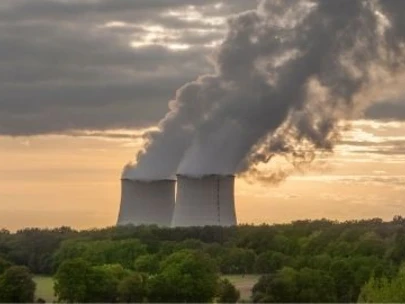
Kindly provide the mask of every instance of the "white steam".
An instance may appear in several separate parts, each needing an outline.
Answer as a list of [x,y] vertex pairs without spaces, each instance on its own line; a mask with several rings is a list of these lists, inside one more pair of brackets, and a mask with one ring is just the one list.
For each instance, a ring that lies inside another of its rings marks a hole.
[[[215,55],[215,74],[203,76],[179,89],[174,100],[170,102],[170,111],[160,123],[158,131],[146,133],[147,144],[138,156],[136,165],[127,167],[123,174],[130,178],[159,179],[169,177],[176,173],[192,175],[250,173],[257,175],[256,164],[269,161],[274,154],[284,155],[295,164],[312,161],[316,151],[331,151],[339,135],[339,121],[350,117],[360,105],[356,102],[358,95],[372,86],[383,77],[393,77],[404,70],[405,12],[405,1],[395,0],[368,1],[354,0],[324,1],[270,0],[261,2],[256,10],[244,12],[230,19],[227,36]],[[269,179],[280,178],[284,174],[272,174]]]

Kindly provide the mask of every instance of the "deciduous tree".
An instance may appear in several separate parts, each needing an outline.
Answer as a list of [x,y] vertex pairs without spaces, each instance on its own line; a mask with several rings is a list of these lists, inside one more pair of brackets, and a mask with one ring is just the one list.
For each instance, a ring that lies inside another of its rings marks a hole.
[[149,281],[150,290],[149,291],[149,300],[153,302],[209,302],[214,298],[217,288],[217,270],[212,260],[206,255],[200,252],[188,250],[182,250],[171,255],[161,263],[161,271],[157,275],[152,277]]
[[5,303],[20,303],[33,302],[36,286],[32,275],[27,267],[21,266],[13,266],[5,270],[5,271],[0,277],[0,302]]
[[236,288],[228,279],[221,279],[218,284],[217,299],[218,303],[235,303],[239,300],[240,296],[240,292]]
[[143,302],[148,294],[147,283],[147,277],[138,273],[134,273],[124,278],[119,284],[118,289],[119,301],[126,303],[136,303]]

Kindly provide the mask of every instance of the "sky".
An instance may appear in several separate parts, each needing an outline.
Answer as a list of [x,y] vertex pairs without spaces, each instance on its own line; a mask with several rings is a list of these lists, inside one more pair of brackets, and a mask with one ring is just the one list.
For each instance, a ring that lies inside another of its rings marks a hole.
[[[115,225],[120,197],[120,177],[123,166],[134,158],[142,146],[142,133],[150,128],[154,128],[168,110],[168,102],[173,99],[179,87],[203,74],[212,72],[212,54],[225,36],[227,16],[256,7],[256,1],[242,0],[68,0],[2,0],[0,7],[0,227],[14,230],[26,227],[45,227],[70,226],[80,229]],[[327,218],[341,220],[377,217],[388,219],[405,213],[405,91],[397,84],[394,96],[388,98],[382,93],[386,88],[374,88],[372,98],[383,100],[364,111],[362,115],[350,122],[351,126],[343,135],[333,154],[317,161],[306,172],[297,172],[279,185],[270,185],[238,178],[236,186],[236,208],[239,223],[277,223],[306,218]]]

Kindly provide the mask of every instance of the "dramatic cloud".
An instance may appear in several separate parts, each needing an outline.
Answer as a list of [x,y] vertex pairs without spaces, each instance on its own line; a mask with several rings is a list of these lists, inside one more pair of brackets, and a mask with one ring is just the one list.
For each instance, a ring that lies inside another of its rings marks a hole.
[[[0,4],[0,135],[26,135],[84,129],[135,128],[153,125],[167,112],[167,102],[174,96],[176,88],[200,74],[213,71],[207,60],[213,48],[223,37],[226,16],[247,9],[246,1],[124,0],[70,0],[4,0]],[[254,6],[253,0],[249,5]]]
[[341,119],[350,119],[356,108],[361,109],[369,99],[369,91],[375,91],[377,85],[382,91],[387,81],[404,72],[404,45],[405,31],[404,20],[405,2],[392,0],[376,1],[347,0],[343,1],[284,1],[271,0],[262,2],[258,9],[244,12],[229,20],[229,30],[215,57],[215,73],[204,75],[178,89],[176,99],[170,103],[171,110],[159,124],[160,131],[147,133],[147,144],[144,152],[139,155],[136,170],[125,170],[125,176],[135,178],[164,178],[176,172],[195,175],[219,173],[226,174],[245,171],[262,162],[267,162],[276,154],[289,155],[294,163],[298,164],[312,161],[316,150],[331,151],[338,137]]
[[334,184],[338,183],[342,183],[347,185],[351,185],[356,184],[368,186],[388,186],[393,187],[396,189],[405,189],[405,175],[390,175],[377,174],[373,175],[330,175],[303,177],[295,180],[303,180],[321,182]]
[[365,112],[365,117],[372,119],[379,120],[396,120],[405,121],[405,97],[401,99],[393,101],[389,101],[382,103],[375,104],[368,108]]
[[[237,170],[245,170],[250,162],[267,161],[273,153],[293,149],[281,139],[307,138],[323,149],[334,141],[334,123],[321,117],[329,117],[331,108],[314,111],[323,101],[301,102],[291,99],[295,114],[278,105],[287,105],[279,102],[268,103],[264,101],[288,99],[293,95],[322,93],[344,95],[348,92],[334,92],[342,89],[355,91],[361,82],[344,83],[347,75],[356,78],[362,71],[357,68],[369,59],[370,51],[363,52],[373,31],[386,31],[387,43],[399,51],[404,34],[404,3],[400,1],[352,1],[322,5],[320,11],[305,7],[305,1],[269,1],[256,11],[257,1],[251,0],[116,0],[0,0],[0,135],[60,134],[114,138],[122,136],[104,130],[126,128],[137,129],[156,125],[167,111],[169,100],[176,99],[170,105],[171,110],[159,127],[171,136],[163,136],[161,132],[148,133],[146,138],[160,147],[155,153],[150,145],[145,161],[157,164],[160,172],[175,172],[186,151],[188,156],[183,160],[184,171],[200,171],[192,165],[198,164],[208,171],[213,170],[205,163],[219,155],[218,144],[229,150],[220,152],[229,156],[226,160],[218,159],[223,168],[211,163],[218,170],[232,171],[237,159],[244,157]],[[403,120],[405,116],[404,97],[370,106],[365,112],[365,117],[380,120]],[[320,82],[314,76],[302,86],[290,87],[287,95],[280,94],[282,87],[286,87],[293,74],[295,80],[306,79],[304,74],[294,73],[293,64],[301,62],[304,70],[306,59],[309,67],[317,67],[324,80]],[[358,26],[363,29],[371,21],[370,31],[362,37],[353,32],[354,41],[342,34],[340,43],[334,43],[334,33]],[[331,41],[329,49],[341,54],[339,62],[345,66],[342,70],[323,52],[329,45],[319,38],[309,39],[314,34],[323,35]],[[375,153],[401,153],[402,145],[396,143],[396,152],[388,146],[375,147]],[[342,55],[345,43],[349,45],[355,41],[359,44],[352,48],[353,52]],[[283,179],[286,172],[272,172],[269,178]],[[230,29],[227,33],[227,17],[241,12],[246,12],[230,20]],[[319,51],[313,58],[304,54],[311,48]],[[167,123],[175,117],[182,124],[170,127]],[[284,116],[289,119],[280,128],[275,128]],[[327,68],[338,72],[335,77],[328,77]],[[249,124],[260,120],[263,130]],[[242,139],[239,145],[231,140],[236,135]],[[329,85],[336,80],[342,84],[331,89]],[[268,138],[266,128],[277,130]],[[335,12],[339,12],[333,19],[335,23],[326,21]],[[375,6],[375,14],[370,14],[373,3],[381,3]],[[345,25],[343,20],[350,17],[353,21]],[[185,86],[180,87],[192,79],[199,79]],[[354,57],[359,63],[350,64]],[[317,119],[317,127],[310,124]],[[382,36],[376,34],[374,42]],[[225,43],[215,52],[225,38]],[[317,14],[326,18],[317,19]],[[208,142],[217,144],[209,147]],[[255,142],[254,150],[249,148]],[[276,81],[280,86],[275,90]]]

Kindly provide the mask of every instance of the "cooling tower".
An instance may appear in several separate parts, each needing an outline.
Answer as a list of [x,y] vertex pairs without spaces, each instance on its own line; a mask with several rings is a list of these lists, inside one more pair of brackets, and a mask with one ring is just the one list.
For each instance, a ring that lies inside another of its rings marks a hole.
[[150,224],[155,224],[161,226],[170,226],[173,213],[175,198],[175,180],[143,181],[139,180],[121,179],[121,202],[117,225],[122,225],[131,224],[135,225]]
[[177,188],[176,201],[172,223],[172,227],[183,226],[204,226],[208,225],[223,226],[229,226],[236,225],[236,219],[234,201],[234,176],[230,175],[208,175],[200,177],[194,177],[183,175],[177,175]]

